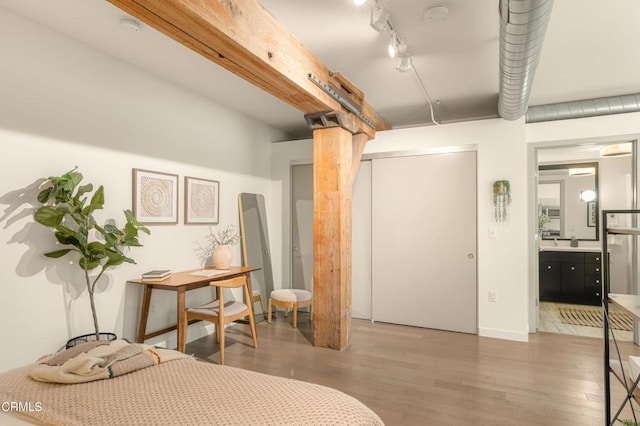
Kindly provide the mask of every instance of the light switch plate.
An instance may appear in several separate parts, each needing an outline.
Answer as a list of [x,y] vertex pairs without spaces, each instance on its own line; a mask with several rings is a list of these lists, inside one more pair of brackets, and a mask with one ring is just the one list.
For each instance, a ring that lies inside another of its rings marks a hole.
[[490,228],[489,227],[488,232],[489,239],[497,239],[497,229],[495,228]]

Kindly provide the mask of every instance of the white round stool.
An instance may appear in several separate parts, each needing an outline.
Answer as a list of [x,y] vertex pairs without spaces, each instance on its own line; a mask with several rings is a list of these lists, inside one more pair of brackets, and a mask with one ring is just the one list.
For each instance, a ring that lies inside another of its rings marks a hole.
[[293,311],[293,315],[292,324],[293,328],[297,328],[297,307],[303,307],[310,306],[310,315],[312,315],[312,293],[306,290],[296,289],[281,289],[272,291],[270,295],[268,307],[268,323],[271,323],[272,308],[272,304],[281,307],[285,309],[285,317],[290,307]]

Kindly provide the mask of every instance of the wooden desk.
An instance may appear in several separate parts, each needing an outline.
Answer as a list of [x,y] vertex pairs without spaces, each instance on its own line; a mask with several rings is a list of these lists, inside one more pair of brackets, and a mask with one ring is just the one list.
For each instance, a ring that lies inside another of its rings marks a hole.
[[[181,331],[185,320],[185,292],[191,290],[206,287],[213,281],[222,280],[238,276],[245,275],[246,277],[250,295],[253,294],[251,286],[250,272],[258,270],[261,268],[243,267],[232,267],[228,268],[229,272],[208,277],[189,275],[193,272],[202,271],[199,269],[174,273],[167,279],[160,281],[156,281],[137,279],[132,279],[127,282],[144,285],[144,290],[140,315],[140,319],[137,340],[138,343],[143,343],[145,340],[177,329],[178,348],[181,348],[186,338]],[[175,291],[177,294],[177,325],[149,333],[146,332],[152,289]],[[250,301],[245,301],[245,303],[253,303]]]

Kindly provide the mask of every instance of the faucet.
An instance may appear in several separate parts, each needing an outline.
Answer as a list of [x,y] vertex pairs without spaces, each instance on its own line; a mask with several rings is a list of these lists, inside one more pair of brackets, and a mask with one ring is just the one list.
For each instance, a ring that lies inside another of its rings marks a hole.
[[557,237],[554,237],[554,246],[556,247],[558,246],[558,242]]

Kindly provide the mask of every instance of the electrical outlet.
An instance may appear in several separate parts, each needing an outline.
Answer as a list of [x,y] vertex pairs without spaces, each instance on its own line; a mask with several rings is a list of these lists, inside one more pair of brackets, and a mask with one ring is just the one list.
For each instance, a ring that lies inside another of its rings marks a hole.
[[491,302],[496,302],[497,300],[497,296],[495,291],[489,291],[488,294],[488,301]]

